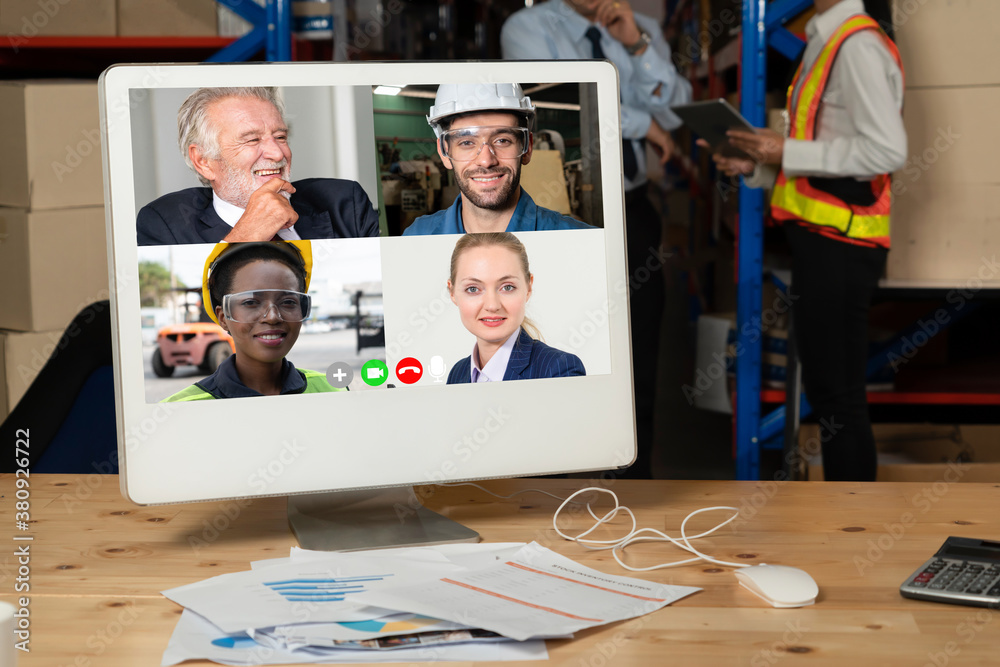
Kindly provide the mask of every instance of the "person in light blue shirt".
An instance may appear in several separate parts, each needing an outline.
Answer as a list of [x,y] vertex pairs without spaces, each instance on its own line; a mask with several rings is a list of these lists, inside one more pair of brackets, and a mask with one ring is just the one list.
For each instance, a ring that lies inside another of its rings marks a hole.
[[628,263],[630,283],[630,310],[638,454],[637,462],[629,470],[628,476],[640,478],[650,477],[657,362],[664,297],[663,280],[659,269],[649,270],[649,265],[662,265],[660,250],[662,218],[647,196],[647,145],[653,149],[663,165],[675,150],[669,131],[682,125],[670,108],[691,101],[692,85],[679,75],[671,59],[671,52],[655,19],[634,12],[628,0],[548,0],[514,12],[501,27],[502,56],[509,60],[559,60],[596,59],[612,61],[619,72],[622,132],[622,165],[624,180]]
[[445,167],[452,171],[460,193],[453,204],[446,209],[418,218],[404,230],[403,235],[417,235],[588,229],[592,226],[552,210],[537,206],[520,185],[521,167],[530,161],[533,142],[531,127],[535,109],[518,84],[476,83],[472,84],[441,84],[427,120],[437,136],[437,150]]
[[644,141],[650,143],[664,164],[674,149],[669,132],[683,123],[669,108],[691,101],[691,83],[679,75],[671,59],[671,51],[655,19],[633,12],[626,0],[550,0],[516,12],[507,19],[501,30],[501,47],[504,60],[607,59],[617,67],[620,79],[625,191],[630,192],[647,183]]

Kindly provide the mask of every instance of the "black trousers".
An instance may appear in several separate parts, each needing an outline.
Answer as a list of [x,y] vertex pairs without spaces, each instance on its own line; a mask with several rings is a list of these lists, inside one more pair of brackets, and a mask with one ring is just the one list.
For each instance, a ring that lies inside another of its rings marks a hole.
[[868,314],[872,296],[886,261],[887,250],[853,245],[829,238],[792,223],[785,225],[792,256],[791,310],[795,339],[801,363],[804,389],[821,429],[824,479],[830,481],[875,481],[877,466],[877,454],[869,416],[865,389],[868,352]]
[[623,474],[626,478],[647,479],[652,477],[651,465],[653,442],[653,426],[661,324],[665,294],[662,272],[663,259],[660,253],[662,226],[661,216],[649,200],[646,185],[625,193],[626,213],[627,257],[629,280],[633,382],[638,453],[636,462]]

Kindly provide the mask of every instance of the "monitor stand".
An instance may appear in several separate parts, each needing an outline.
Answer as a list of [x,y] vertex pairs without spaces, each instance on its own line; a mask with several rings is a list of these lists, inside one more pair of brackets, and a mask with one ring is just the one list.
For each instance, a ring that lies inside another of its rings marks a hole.
[[289,524],[301,547],[305,549],[327,551],[350,551],[354,550],[412,546],[430,546],[439,544],[462,542],[473,543],[481,541],[478,533],[450,519],[423,507],[411,486],[392,488],[289,496],[287,508]]

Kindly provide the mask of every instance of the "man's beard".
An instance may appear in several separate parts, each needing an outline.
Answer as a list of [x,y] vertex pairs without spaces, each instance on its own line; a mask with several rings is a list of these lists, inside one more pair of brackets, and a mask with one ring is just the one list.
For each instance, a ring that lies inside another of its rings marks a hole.
[[[468,175],[461,175],[456,169],[455,176],[462,196],[467,199],[478,208],[489,210],[501,210],[507,207],[514,194],[519,192],[520,164],[517,169],[513,170],[505,166],[486,169],[480,169]],[[510,174],[511,178],[506,181],[506,185],[488,194],[473,191],[469,184],[473,177],[478,175],[496,172],[501,169],[505,175]]]
[[[223,176],[216,184],[216,191],[220,198],[242,209],[246,209],[251,195],[260,187],[256,182],[253,172],[266,169],[281,169],[281,179],[290,182],[290,166],[286,160],[275,162],[262,160],[255,163],[251,169],[247,170],[235,168],[228,162],[223,162],[224,170]],[[289,193],[281,192],[287,198],[291,198]]]

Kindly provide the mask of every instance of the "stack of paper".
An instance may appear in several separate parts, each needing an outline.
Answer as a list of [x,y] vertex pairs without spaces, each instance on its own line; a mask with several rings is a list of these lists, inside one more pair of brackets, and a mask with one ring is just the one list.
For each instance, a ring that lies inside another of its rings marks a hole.
[[289,558],[254,563],[251,571],[228,574],[163,592],[168,598],[186,607],[163,658],[163,666],[200,658],[227,664],[255,664],[365,662],[414,662],[436,660],[530,660],[547,658],[544,638],[567,637],[578,630],[649,613],[700,589],[666,585],[599,573],[535,544],[452,545],[346,553],[310,552],[294,548]]

